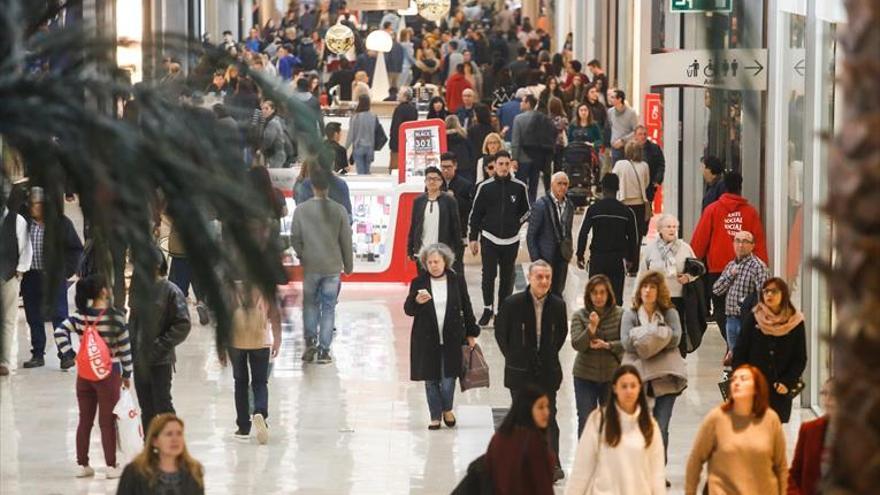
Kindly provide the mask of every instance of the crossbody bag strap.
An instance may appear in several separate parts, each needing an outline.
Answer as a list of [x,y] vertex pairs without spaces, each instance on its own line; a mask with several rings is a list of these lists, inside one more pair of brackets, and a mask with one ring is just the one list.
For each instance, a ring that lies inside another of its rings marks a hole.
[[645,188],[642,184],[639,175],[638,171],[635,167],[633,162],[629,160],[628,161],[636,176],[637,180],[637,182],[639,185],[641,196],[645,197]]

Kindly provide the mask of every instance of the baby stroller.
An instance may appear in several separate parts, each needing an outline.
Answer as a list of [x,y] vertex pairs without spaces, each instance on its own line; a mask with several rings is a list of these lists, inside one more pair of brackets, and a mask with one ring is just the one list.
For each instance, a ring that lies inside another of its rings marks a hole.
[[567,195],[576,207],[583,207],[592,203],[595,199],[595,193],[599,178],[599,156],[593,147],[581,142],[574,142],[566,146],[562,153],[563,169],[569,177],[570,185]]

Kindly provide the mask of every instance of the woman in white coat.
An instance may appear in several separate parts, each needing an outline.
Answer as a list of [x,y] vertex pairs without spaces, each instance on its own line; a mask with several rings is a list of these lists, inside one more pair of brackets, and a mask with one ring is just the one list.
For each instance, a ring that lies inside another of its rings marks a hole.
[[631,365],[623,365],[616,370],[612,380],[611,399],[606,405],[591,414],[579,442],[571,475],[565,490],[565,495],[659,495],[666,494],[663,442],[658,424],[652,417],[637,369]]

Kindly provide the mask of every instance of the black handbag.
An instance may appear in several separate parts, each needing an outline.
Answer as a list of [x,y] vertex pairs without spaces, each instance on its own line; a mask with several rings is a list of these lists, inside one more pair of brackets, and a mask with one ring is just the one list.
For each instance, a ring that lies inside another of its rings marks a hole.
[[377,117],[376,122],[374,129],[374,151],[379,151],[384,147],[388,140],[388,138]]
[[704,263],[700,260],[696,258],[686,258],[684,265],[684,273],[693,277],[697,278],[702,276],[706,274],[707,269]]

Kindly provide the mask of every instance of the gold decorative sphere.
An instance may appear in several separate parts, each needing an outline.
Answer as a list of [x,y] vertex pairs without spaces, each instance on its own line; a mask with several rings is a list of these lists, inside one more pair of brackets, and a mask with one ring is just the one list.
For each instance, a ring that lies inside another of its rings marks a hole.
[[353,48],[355,40],[354,33],[349,27],[342,24],[336,24],[328,29],[325,36],[325,42],[327,49],[336,54],[342,54],[346,53]]
[[435,23],[439,23],[448,16],[451,5],[451,0],[415,0],[418,13],[424,18]]

